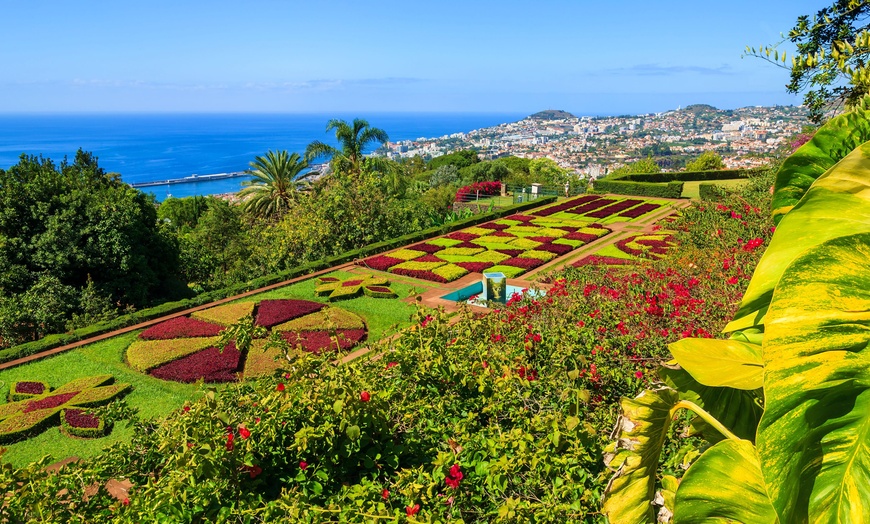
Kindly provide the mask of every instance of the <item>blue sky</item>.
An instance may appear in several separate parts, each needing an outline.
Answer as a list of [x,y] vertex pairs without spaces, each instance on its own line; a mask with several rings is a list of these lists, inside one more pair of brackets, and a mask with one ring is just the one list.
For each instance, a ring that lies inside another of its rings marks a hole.
[[532,112],[550,107],[582,114],[623,114],[665,110],[693,103],[708,103],[721,108],[800,103],[800,98],[786,94],[787,72],[755,58],[741,58],[745,46],[775,43],[801,14],[812,14],[829,3],[786,0],[710,2],[674,1],[499,0],[393,1],[162,1],[137,2],[107,1],[14,0],[3,3],[3,37],[0,41],[0,112],[318,112],[343,111]]

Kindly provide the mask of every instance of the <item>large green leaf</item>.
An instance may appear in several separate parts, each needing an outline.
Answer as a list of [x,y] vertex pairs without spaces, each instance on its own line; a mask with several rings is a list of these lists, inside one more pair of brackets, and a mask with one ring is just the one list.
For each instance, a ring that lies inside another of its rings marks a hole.
[[804,251],[834,238],[861,232],[870,232],[870,179],[867,175],[870,170],[870,143],[865,143],[856,149],[816,181],[795,208],[784,217],[756,269],[734,319],[725,328],[726,332],[752,328],[759,328],[763,325],[774,288],[787,267]]
[[795,206],[811,186],[813,182],[858,146],[870,139],[870,116],[861,106],[830,120],[816,132],[812,139],[802,146],[786,159],[777,174],[772,201],[773,218],[777,222]]
[[672,412],[679,401],[678,393],[669,388],[646,390],[635,398],[622,400],[622,413],[611,438],[615,440],[605,454],[605,464],[616,471],[605,489],[603,511],[611,523],[627,524],[655,522],[655,516],[652,502],[655,492],[656,473],[662,448],[672,417]]
[[694,338],[686,338],[668,345],[669,349],[676,360],[693,378],[703,385],[713,387],[727,387],[744,390],[754,390],[762,387],[763,373],[763,364],[760,345],[743,342],[739,340],[725,340]]
[[[768,315],[764,347],[766,408],[759,427],[757,442],[763,473],[773,505],[783,522],[864,522],[870,513],[870,346],[870,234],[864,233],[832,240],[806,251],[787,268],[776,288]],[[840,214],[851,215],[851,208],[840,208]]]
[[[686,371],[678,367],[663,366],[658,369],[659,377],[665,384],[679,392],[680,400],[686,400],[701,407],[733,433],[743,439],[754,441],[757,428],[762,412],[760,394],[755,391],[740,390],[726,387],[711,387],[700,384]],[[709,441],[716,442],[722,438],[721,433],[704,422],[699,417],[692,422],[692,433],[700,433]]]
[[686,472],[676,492],[674,514],[674,522],[678,524],[691,524],[716,522],[750,524],[777,523],[778,519],[767,493],[755,448],[750,442],[743,440],[724,440],[707,450]]

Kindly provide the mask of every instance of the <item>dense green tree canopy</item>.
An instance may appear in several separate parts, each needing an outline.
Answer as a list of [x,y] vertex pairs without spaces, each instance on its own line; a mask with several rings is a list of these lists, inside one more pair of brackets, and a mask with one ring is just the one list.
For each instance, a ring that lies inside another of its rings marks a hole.
[[8,308],[24,307],[22,300],[59,304],[48,309],[56,315],[53,321],[37,318],[18,319],[18,325],[30,324],[35,331],[29,335],[38,336],[39,326],[61,326],[70,311],[79,308],[74,295],[88,285],[120,307],[134,306],[138,308],[172,293],[171,284],[177,283],[178,252],[176,246],[158,226],[153,199],[121,182],[118,176],[105,173],[92,155],[79,150],[73,162],[64,161],[57,165],[48,159],[24,156],[8,170],[0,170],[0,295]]
[[613,170],[609,175],[637,174],[656,173],[661,172],[661,167],[651,158],[646,158],[633,162],[629,163]]
[[[796,94],[805,91],[804,103],[810,110],[810,118],[815,122],[820,122],[828,110],[844,105],[848,107],[854,105],[870,92],[870,72],[867,67],[870,50],[870,0],[835,0],[832,4],[819,10],[814,16],[804,15],[800,16],[784,41],[774,45],[755,48],[747,47],[747,54],[762,58],[790,70],[790,81],[786,87],[788,92]],[[796,46],[796,52],[791,61],[787,63],[787,52],[778,50],[778,46],[787,41]]]
[[726,167],[721,155],[713,151],[706,151],[693,160],[688,162],[686,165],[686,171],[703,171],[724,169]]

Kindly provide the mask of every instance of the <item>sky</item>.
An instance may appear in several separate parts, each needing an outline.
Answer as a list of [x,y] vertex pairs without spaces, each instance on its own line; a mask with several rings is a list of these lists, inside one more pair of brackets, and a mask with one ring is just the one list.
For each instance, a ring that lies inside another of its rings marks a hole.
[[746,47],[777,43],[801,15],[811,15],[830,3],[799,0],[664,1],[510,0],[377,1],[153,0],[142,2],[80,0],[5,0],[2,4],[2,38],[0,44],[0,113],[257,112],[533,112],[545,109],[564,109],[578,114],[607,115],[663,111],[695,103],[706,103],[721,108],[800,103],[801,97],[785,93],[789,72],[756,58],[742,56]]

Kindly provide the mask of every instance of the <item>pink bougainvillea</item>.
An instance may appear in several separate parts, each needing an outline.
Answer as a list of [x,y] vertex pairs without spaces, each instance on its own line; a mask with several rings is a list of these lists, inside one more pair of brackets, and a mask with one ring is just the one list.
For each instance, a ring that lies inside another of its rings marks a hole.
[[206,337],[217,336],[223,330],[223,326],[188,317],[177,317],[153,326],[140,333],[139,338],[146,340],[164,340],[178,338],[183,338]]

